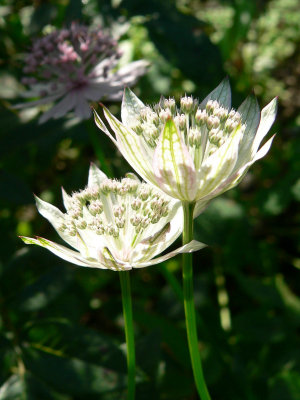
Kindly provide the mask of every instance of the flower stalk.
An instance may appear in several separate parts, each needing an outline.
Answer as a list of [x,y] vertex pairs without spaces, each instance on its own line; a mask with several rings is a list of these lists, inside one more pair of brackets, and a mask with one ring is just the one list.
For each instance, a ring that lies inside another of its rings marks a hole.
[[[193,275],[192,254],[183,254],[183,283],[184,305],[186,324],[187,336],[190,355],[196,388],[201,400],[210,400],[210,396],[206,385],[203,373],[198,343],[198,342],[195,307],[193,289]],[[188,243],[193,237],[193,214],[195,206],[195,203],[191,202],[183,202],[184,225],[182,239],[183,244]]]
[[127,349],[127,359],[128,377],[127,400],[134,400],[135,396],[135,373],[136,369],[135,362],[135,355],[134,332],[133,328],[132,305],[131,295],[130,276],[130,271],[123,271],[119,273],[121,286],[122,298],[123,311],[125,327],[125,333]]

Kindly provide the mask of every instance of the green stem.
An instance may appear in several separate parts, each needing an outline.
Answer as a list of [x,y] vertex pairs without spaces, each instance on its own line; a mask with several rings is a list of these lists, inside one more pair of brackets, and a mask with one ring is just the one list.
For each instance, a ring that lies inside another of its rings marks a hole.
[[102,146],[100,140],[100,135],[98,130],[94,126],[90,124],[90,121],[86,121],[86,127],[89,134],[92,145],[95,153],[99,161],[101,170],[108,176],[113,176],[112,168],[110,167],[106,161]]
[[131,294],[130,281],[130,271],[122,271],[119,272],[121,287],[122,297],[123,311],[125,326],[125,333],[127,348],[127,356],[128,378],[128,391],[127,400],[134,400],[135,396],[135,369],[136,371],[135,362],[135,356],[134,333],[133,329],[132,306]]
[[[210,400],[210,396],[204,379],[198,343],[196,320],[193,287],[193,278],[192,253],[183,253],[183,283],[184,305],[186,321],[186,326],[189,349],[191,360],[194,377],[198,393],[201,400]],[[183,202],[184,219],[183,240],[183,245],[189,243],[193,238],[193,214],[195,203]]]

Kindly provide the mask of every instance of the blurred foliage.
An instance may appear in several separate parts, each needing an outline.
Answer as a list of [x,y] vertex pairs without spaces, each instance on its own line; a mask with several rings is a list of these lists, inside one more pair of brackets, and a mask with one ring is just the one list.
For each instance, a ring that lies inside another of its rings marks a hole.
[[[106,162],[118,178],[128,171],[128,166],[107,138],[96,130],[93,121],[78,123],[70,117],[37,125],[38,110],[16,112],[11,106],[20,100],[23,55],[33,38],[53,27],[61,27],[75,19],[110,29],[119,38],[124,54],[122,62],[145,58],[152,64],[148,72],[135,87],[135,92],[146,102],[157,101],[161,94],[178,97],[185,92],[202,97],[212,90],[226,74],[230,76],[235,107],[253,88],[262,106],[275,95],[279,96],[280,107],[275,129],[279,133],[269,154],[252,168],[239,187],[216,199],[196,221],[196,238],[209,244],[209,248],[195,255],[195,288],[200,342],[205,374],[213,399],[236,400],[298,400],[300,391],[300,305],[299,254],[300,148],[299,83],[300,13],[298,0],[249,1],[245,0],[179,0],[142,2],[135,0],[50,0],[46,1],[2,0],[0,8],[0,110],[2,127],[0,135],[0,224],[1,242],[0,265],[0,400],[78,400],[85,399],[120,400],[126,398],[126,365],[119,282],[116,272],[83,269],[68,265],[42,249],[24,247],[17,235],[38,235],[57,240],[57,236],[48,223],[36,212],[32,192],[61,207],[60,186],[71,192],[85,186],[90,161],[97,161],[89,136],[96,133],[107,157]],[[178,286],[180,279],[180,257],[160,266],[132,272],[138,369],[137,400],[160,399],[196,400],[185,335],[183,309]],[[111,111],[119,114],[119,104],[110,104]]]

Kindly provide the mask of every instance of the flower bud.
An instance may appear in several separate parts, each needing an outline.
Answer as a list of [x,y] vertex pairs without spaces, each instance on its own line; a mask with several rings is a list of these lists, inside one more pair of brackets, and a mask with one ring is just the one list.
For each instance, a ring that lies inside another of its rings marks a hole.
[[236,128],[238,125],[238,123],[232,119],[230,118],[228,118],[225,124],[225,125],[224,129],[227,134],[229,134],[233,132]]
[[135,198],[132,202],[131,204],[131,208],[135,211],[139,210],[141,206],[142,202],[139,198]]
[[100,225],[102,226],[99,226],[94,228],[97,235],[103,235],[105,233],[105,229],[104,226]]
[[236,122],[240,123],[241,121],[241,116],[239,112],[237,111],[236,111],[233,118]]
[[155,213],[151,215],[151,223],[154,224],[158,223],[161,217],[158,213]]
[[140,225],[141,221],[142,221],[142,217],[139,215],[135,215],[131,217],[130,220],[130,221],[133,226],[137,226]]
[[185,114],[178,114],[174,117],[174,121],[176,125],[177,125],[179,129],[183,131],[186,127],[186,118]]
[[219,129],[213,128],[209,133],[209,141],[213,144],[217,146],[219,145],[219,142],[222,136],[221,130],[220,132]]
[[195,115],[195,121],[198,126],[201,126],[205,124],[207,119],[207,115],[206,110],[204,110],[198,109]]
[[170,109],[168,108],[164,109],[166,110],[161,110],[159,114],[160,119],[165,123],[168,119],[172,118],[172,114]]
[[215,114],[219,119],[221,123],[224,122],[227,118],[228,114],[228,110],[222,107],[219,107],[215,112]]
[[169,213],[169,207],[166,205],[162,208],[161,213],[162,217],[167,217]]
[[130,178],[123,178],[121,182],[118,184],[117,189],[117,193],[123,196],[124,195],[125,195],[128,193],[135,193],[136,190],[138,186],[138,182]]
[[154,124],[157,128],[159,125],[159,117],[156,112],[151,111],[148,115],[147,121],[152,124]]
[[142,126],[144,134],[146,138],[150,138],[154,140],[155,141],[159,136],[160,132],[158,128],[153,124],[151,123],[143,123]]
[[125,219],[123,218],[117,218],[116,221],[116,226],[121,229],[124,227],[125,223]]
[[219,127],[220,123],[220,122],[219,118],[213,115],[212,115],[208,117],[206,121],[206,124],[209,130],[215,128],[215,129]]
[[98,214],[101,214],[103,210],[103,205],[100,200],[95,200],[91,202],[88,208],[89,212],[94,216]]
[[206,110],[209,115],[213,114],[215,109],[219,107],[219,105],[217,101],[209,100],[206,105]]
[[148,145],[152,148],[155,148],[156,146],[156,141],[152,138],[146,138],[146,141]]
[[184,113],[188,114],[192,112],[194,108],[194,102],[192,97],[190,96],[184,96],[186,97],[182,97],[180,101],[181,109],[183,112]]
[[190,145],[194,145],[197,149],[200,146],[201,142],[201,134],[200,130],[196,128],[192,128],[190,131],[190,133],[192,136],[192,144]]
[[111,225],[113,224],[109,223],[106,226],[106,233],[111,236],[116,237],[120,236],[119,235],[119,233],[118,229]]
[[131,123],[130,127],[137,135],[141,135],[143,131],[143,130],[142,126],[138,120],[135,120],[135,121]]
[[99,186],[95,185],[93,186],[89,186],[91,187],[86,188],[86,195],[87,195],[89,199],[93,199],[96,200],[98,198],[99,194]]
[[120,218],[122,217],[125,211],[125,206],[123,205],[119,205],[121,206],[114,206],[113,209],[114,216]]
[[67,228],[68,227],[64,224],[66,223],[62,223],[58,228],[59,233],[60,232],[64,232]]
[[147,216],[145,216],[141,221],[141,227],[144,229],[151,223],[151,219]]
[[169,108],[172,113],[174,113],[176,108],[176,104],[174,98],[168,98],[170,99],[165,99],[164,102],[164,107]]
[[143,183],[140,187],[139,196],[140,199],[144,201],[147,200],[151,193],[151,190],[148,185],[143,185]]
[[76,228],[75,224],[72,222],[70,221],[66,223],[66,228],[67,234],[69,234],[71,236],[76,236],[77,231]]
[[83,230],[84,228],[85,230],[87,226],[87,222],[82,218],[79,218],[76,222],[75,224],[77,228]]
[[150,107],[145,107],[140,110],[140,115],[142,119],[142,120],[146,121],[148,117],[149,114],[153,112],[152,111]]
[[78,218],[82,217],[82,211],[81,207],[74,207],[70,209],[69,209],[68,213],[70,217],[74,219],[78,219]]

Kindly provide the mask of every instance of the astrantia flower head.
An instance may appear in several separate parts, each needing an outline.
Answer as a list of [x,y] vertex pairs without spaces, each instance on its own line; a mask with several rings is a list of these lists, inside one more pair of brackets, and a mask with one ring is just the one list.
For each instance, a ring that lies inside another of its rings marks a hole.
[[115,134],[115,139],[95,111],[95,121],[99,128],[109,135],[126,159],[140,176],[174,198],[184,201],[197,203],[196,211],[214,197],[237,185],[248,169],[253,163],[267,153],[271,145],[273,137],[259,149],[260,143],[268,132],[275,119],[276,111],[276,99],[273,100],[260,112],[256,99],[252,96],[248,97],[237,110],[231,109],[231,93],[229,83],[226,79],[200,103],[196,100],[189,96],[182,97],[177,107],[174,99],[162,99],[158,104],[152,107],[144,105],[129,89],[125,90],[122,106],[122,122],[118,121],[105,107],[104,114],[111,128]]
[[56,30],[43,37],[35,40],[30,51],[26,57],[23,71],[25,75],[21,82],[28,86],[29,90],[22,95],[27,98],[38,98],[38,100],[17,105],[16,108],[30,107],[50,103],[56,103],[51,109],[44,113],[40,119],[40,124],[51,118],[58,118],[73,110],[80,119],[89,118],[91,114],[89,101],[97,101],[101,99],[114,100],[120,100],[124,86],[131,86],[145,71],[147,63],[143,60],[130,63],[115,72],[112,71],[116,66],[121,55],[116,41],[99,29],[90,30],[85,26],[73,23],[69,29]]
[[35,244],[46,248],[63,259],[81,266],[109,269],[116,271],[145,267],[159,263],[181,253],[195,251],[205,246],[201,243],[193,241],[166,255],[153,259],[175,241],[182,231],[182,209],[179,202],[164,195],[153,187],[145,183],[141,183],[134,174],[119,181],[108,179],[105,174],[93,164],[90,169],[88,185],[85,189],[70,196],[63,191],[63,197],[66,213],[62,213],[59,209],[37,197],[37,206],[39,211],[53,226],[64,241],[77,250],[75,251],[46,239],[38,237],[34,239],[26,237],[21,237],[26,244]]

